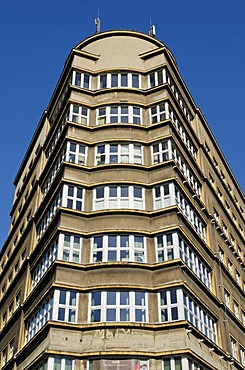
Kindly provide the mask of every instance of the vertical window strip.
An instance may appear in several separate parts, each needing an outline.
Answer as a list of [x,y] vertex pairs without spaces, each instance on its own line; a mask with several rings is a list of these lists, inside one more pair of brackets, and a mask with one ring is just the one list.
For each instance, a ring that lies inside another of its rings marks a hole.
[[41,303],[29,320],[26,321],[25,326],[25,343],[29,342],[41,329],[48,321],[53,320],[62,321],[66,322],[73,323],[77,322],[78,304],[78,293],[76,292],[56,289],[52,294]]
[[47,159],[49,158],[53,151],[56,145],[56,143],[62,132],[69,117],[69,111],[67,111],[63,117],[60,124],[55,132],[54,138],[52,139],[51,143],[48,148],[47,153]]

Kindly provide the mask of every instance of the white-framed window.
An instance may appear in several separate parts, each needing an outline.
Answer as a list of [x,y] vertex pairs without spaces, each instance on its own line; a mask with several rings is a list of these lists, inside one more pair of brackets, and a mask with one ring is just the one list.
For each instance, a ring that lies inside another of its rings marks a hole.
[[2,355],[1,358],[2,356],[2,361],[1,362],[3,367],[6,363],[7,362],[7,358],[8,350],[7,345],[2,351]]
[[230,310],[230,296],[229,292],[225,289],[224,290],[224,296],[225,304]]
[[54,319],[55,320],[73,323],[77,322],[78,297],[78,293],[73,291],[60,290],[56,290],[55,293],[55,298],[57,302],[57,309],[55,310]]
[[167,207],[171,205],[172,202],[173,205],[173,200],[171,203],[170,186],[169,182],[168,184],[167,182],[166,184],[155,186],[153,190],[154,200],[154,209],[166,208]]
[[[162,360],[162,370],[181,370],[188,369],[188,359],[185,357],[176,356],[172,357],[164,357]],[[190,370],[192,369],[190,368],[189,368]],[[195,370],[197,370],[196,368]]]
[[65,126],[66,122],[68,119],[69,115],[69,111],[68,110],[62,118],[60,123],[58,127],[55,131],[54,137],[53,138],[50,144],[46,153],[47,159],[49,158],[53,151],[60,136]]
[[90,293],[90,302],[89,315],[91,323],[92,322],[147,322],[148,318],[147,297],[147,293],[142,291],[132,291],[123,290],[119,291],[96,291]]
[[66,233],[59,233],[59,235],[51,245],[43,256],[43,257],[38,264],[31,274],[32,284],[33,289],[42,278],[55,259],[72,262],[79,263],[81,262],[81,256],[82,238],[77,235],[70,234]]
[[74,370],[75,362],[74,358],[70,357],[53,356],[49,356],[48,358],[41,363],[36,367],[35,366],[35,370]]
[[198,277],[210,290],[211,288],[211,271],[203,261],[197,254],[193,248],[185,241],[186,240],[179,235],[178,234],[179,252],[180,257],[187,265]]
[[181,288],[174,288],[170,289],[166,289],[159,292],[159,316],[160,322],[168,322],[180,320],[187,320],[210,339],[215,342],[217,342],[216,321],[202,306]]
[[230,337],[231,353],[232,357],[235,357],[233,358],[238,359],[238,355],[237,342],[231,335]]
[[142,262],[146,262],[146,239],[143,235],[115,234],[110,234],[108,235],[102,235],[94,236],[91,240],[91,247],[92,251],[91,256],[92,262],[110,262],[119,261]]
[[238,319],[239,317],[239,306],[237,302],[233,299],[233,310],[234,314]]
[[165,83],[166,83],[166,71],[164,68],[156,71],[152,72],[148,75],[148,84],[149,88],[150,88],[161,85]]
[[65,160],[69,162],[81,165],[85,165],[86,161],[87,153],[87,148],[85,145],[78,143],[69,141],[67,144],[67,150]]
[[[188,358],[187,360],[188,362],[189,367],[188,365],[186,368],[186,369],[193,370],[210,370],[210,368],[208,368],[199,363],[200,362],[195,359]],[[185,367],[182,368],[185,369]]]
[[80,87],[87,89],[91,89],[91,76],[87,73],[82,72],[74,70],[72,73],[72,82],[71,80],[72,85]]
[[81,165],[85,165],[86,164],[87,152],[87,147],[84,145],[79,143],[68,141],[60,153],[51,170],[49,173],[45,182],[41,189],[42,193],[43,198],[44,197],[51,185],[63,161],[65,161]]
[[227,267],[230,274],[233,275],[233,265],[231,261],[227,258]]
[[73,323],[77,322],[78,300],[78,293],[76,292],[56,289],[51,295],[42,302],[40,304],[31,317],[26,321],[25,326],[25,343],[29,342],[41,329],[47,322],[51,320],[62,321],[66,322]]
[[122,163],[143,164],[143,146],[139,144],[127,143],[114,143],[112,144],[103,144],[96,146],[96,152],[95,165],[105,164]]
[[168,118],[169,118],[168,108],[168,104],[169,103],[165,102],[158,105],[152,106],[149,111],[150,113],[150,120],[151,124],[152,124],[166,120]]
[[116,72],[115,73],[111,73],[99,75],[98,82],[98,87],[99,89],[108,88],[119,87],[124,88],[122,87],[137,88],[141,88],[141,76],[137,73],[120,72],[120,73]]
[[96,187],[94,190],[94,210],[107,209],[123,208],[130,209],[144,209],[144,188],[137,186],[121,185],[119,186],[115,185],[106,186]]
[[83,125],[88,125],[89,109],[83,106],[76,104],[70,104],[70,106],[68,112],[68,120],[76,123],[85,124]]
[[223,250],[219,245],[219,258],[222,263],[226,262],[225,261],[225,255]]
[[124,358],[118,357],[114,358],[98,359],[89,360],[88,363],[87,370],[104,370],[108,369],[115,370],[119,369],[134,370],[138,369],[143,370],[149,370],[149,361],[141,359],[133,358],[132,359],[123,357]]
[[124,105],[116,106],[118,105],[115,105],[111,106],[101,107],[97,109],[97,123],[98,125],[102,124],[119,123],[142,124],[142,108],[138,106],[132,106]]
[[184,318],[190,322],[198,329],[210,339],[216,343],[217,341],[217,337],[216,322],[203,307],[199,305],[197,301],[196,301],[185,292],[183,291],[184,316]]
[[240,274],[236,269],[235,276],[236,281],[240,286],[241,282],[241,278]]
[[157,256],[157,262],[161,262],[179,258],[178,238],[178,234],[176,232],[172,233],[171,232],[167,233],[156,236],[155,240],[157,252],[156,254]]
[[245,326],[245,312],[243,309],[241,312],[241,320],[244,326]]
[[12,339],[9,343],[9,358],[12,358],[14,354],[14,338],[12,338]]
[[202,239],[206,240],[206,237],[205,226],[198,216],[197,216],[192,207],[185,198],[179,190],[177,186],[175,186],[175,201],[178,206],[184,214],[195,229],[197,233],[201,236]]
[[173,288],[173,289],[161,291],[159,294],[160,317],[160,322],[164,322],[175,321],[180,319],[181,315],[179,311],[180,309],[181,295],[181,291],[182,290]]
[[80,236],[72,234],[65,233],[61,233],[59,234],[58,243],[58,259],[65,261],[80,263],[81,261],[81,257],[82,239]]
[[79,211],[83,210],[83,193],[84,189],[83,188],[72,185],[64,185],[63,190],[63,197],[62,206],[72,209],[79,210]]
[[239,347],[240,357],[240,361],[243,366],[245,366],[245,348],[240,345]]
[[162,141],[152,145],[152,163],[155,164],[167,161],[167,160],[171,159],[170,154],[171,156],[171,141],[169,140],[166,140]]
[[60,206],[81,211],[83,210],[84,195],[85,191],[83,188],[73,185],[64,184],[62,188],[58,193],[55,198],[43,219],[42,220],[40,225],[37,231],[38,238],[39,240],[51,222]]

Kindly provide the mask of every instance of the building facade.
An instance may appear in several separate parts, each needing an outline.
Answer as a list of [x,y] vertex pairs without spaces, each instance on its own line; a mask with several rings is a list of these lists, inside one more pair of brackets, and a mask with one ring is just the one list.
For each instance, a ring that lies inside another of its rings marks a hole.
[[10,232],[0,254],[0,271],[1,369],[102,370],[178,370],[241,369],[245,367],[244,246],[244,196],[200,110],[196,106],[178,70],[175,58],[167,47],[154,37],[134,31],[110,31],[97,34],[83,41],[71,51],[47,109],[42,116],[14,182],[16,188],[11,215]]

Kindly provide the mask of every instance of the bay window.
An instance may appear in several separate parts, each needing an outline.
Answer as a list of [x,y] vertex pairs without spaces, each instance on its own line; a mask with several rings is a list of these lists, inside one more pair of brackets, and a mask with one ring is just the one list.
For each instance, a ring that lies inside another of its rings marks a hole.
[[98,187],[94,189],[94,210],[105,209],[125,208],[128,209],[144,209],[144,190],[142,187],[136,186],[123,185],[119,186],[115,185],[111,185],[109,186],[104,186]]
[[102,107],[97,109],[97,124],[120,123],[141,124],[142,124],[142,108],[135,106],[122,105],[118,106],[116,105],[112,105],[114,106],[110,106]]
[[115,143],[116,144],[110,144],[98,145],[96,148],[96,165],[102,164],[115,163],[122,163],[143,164],[143,146],[136,144],[131,144],[123,143],[119,144]]

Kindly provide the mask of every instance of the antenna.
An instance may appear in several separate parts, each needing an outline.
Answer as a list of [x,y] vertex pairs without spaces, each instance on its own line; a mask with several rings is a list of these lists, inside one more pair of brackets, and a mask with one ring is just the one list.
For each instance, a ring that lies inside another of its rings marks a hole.
[[153,37],[156,37],[156,29],[155,25],[152,24],[152,21],[150,17],[150,26],[149,35]]
[[101,22],[99,16],[99,9],[98,12],[97,18],[95,18],[95,19],[94,23],[95,21],[96,30],[96,34],[100,33],[101,31]]

